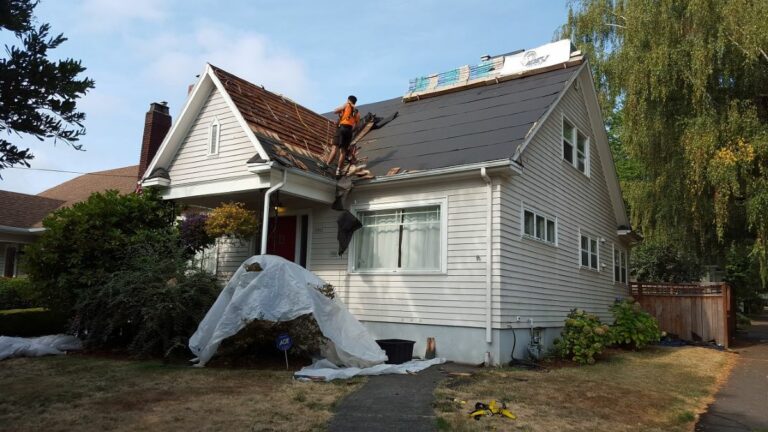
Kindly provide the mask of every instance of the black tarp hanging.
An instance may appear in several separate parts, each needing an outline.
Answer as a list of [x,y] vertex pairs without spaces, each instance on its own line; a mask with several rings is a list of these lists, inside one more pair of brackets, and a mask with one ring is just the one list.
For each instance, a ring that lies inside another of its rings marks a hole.
[[338,218],[337,223],[338,230],[337,233],[337,238],[339,245],[338,255],[341,256],[347,249],[352,238],[354,232],[363,227],[362,224],[352,213],[345,209]]

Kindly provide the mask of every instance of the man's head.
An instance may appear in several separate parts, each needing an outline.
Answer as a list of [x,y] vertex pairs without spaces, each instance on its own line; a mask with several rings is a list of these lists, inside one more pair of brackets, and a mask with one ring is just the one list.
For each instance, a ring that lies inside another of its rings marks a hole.
[[357,99],[354,95],[350,95],[349,97],[348,95],[348,101],[352,103],[353,105],[356,104],[357,100]]

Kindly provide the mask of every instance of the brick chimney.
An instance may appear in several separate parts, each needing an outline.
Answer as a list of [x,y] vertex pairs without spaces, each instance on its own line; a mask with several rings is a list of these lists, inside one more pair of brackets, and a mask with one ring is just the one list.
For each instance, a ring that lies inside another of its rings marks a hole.
[[141,179],[158,150],[162,142],[169,130],[171,126],[172,119],[169,113],[169,109],[166,102],[155,102],[150,105],[149,111],[146,113],[138,174],[140,180]]

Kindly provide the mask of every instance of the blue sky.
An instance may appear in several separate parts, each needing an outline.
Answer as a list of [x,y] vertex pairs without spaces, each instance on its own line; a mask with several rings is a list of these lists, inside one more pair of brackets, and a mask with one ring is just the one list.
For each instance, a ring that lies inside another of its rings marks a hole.
[[[325,112],[342,103],[348,94],[355,94],[362,104],[403,95],[410,78],[478,62],[481,56],[534,47],[551,41],[558,26],[566,20],[566,0],[482,1],[397,0],[372,2],[160,0],[43,0],[36,10],[38,21],[51,23],[53,33],[63,33],[70,39],[51,55],[80,59],[97,86],[79,103],[86,116],[87,135],[81,139],[85,152],[76,151],[65,144],[11,136],[11,140],[22,148],[30,147],[36,157],[31,167],[86,172],[138,164],[144,115],[151,101],[168,101],[175,121],[186,98],[187,86],[195,82],[206,61],[278,93],[282,93],[316,111]],[[76,176],[32,170],[3,169],[0,189],[34,194]]]

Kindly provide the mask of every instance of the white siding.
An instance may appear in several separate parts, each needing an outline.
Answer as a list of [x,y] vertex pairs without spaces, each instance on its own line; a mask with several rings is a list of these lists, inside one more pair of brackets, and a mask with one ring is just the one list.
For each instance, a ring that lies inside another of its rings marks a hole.
[[[317,207],[313,213],[312,248],[309,262],[311,270],[336,287],[339,296],[358,319],[366,321],[477,327],[485,327],[486,260],[487,188],[478,171],[476,178],[428,183],[354,191],[350,198],[350,204],[366,204],[403,203],[407,207],[409,202],[445,199],[448,231],[447,242],[447,270],[445,274],[348,274],[348,252],[339,258],[336,253],[338,248],[336,219],[339,213],[326,207]],[[496,184],[494,195],[496,215],[495,219],[498,228],[499,189]],[[499,285],[496,278],[493,303],[498,307]],[[493,321],[498,324],[498,309]]]
[[[524,170],[523,175],[513,177],[502,186],[501,254],[502,322],[514,322],[519,315],[523,322],[531,317],[537,326],[560,326],[570,309],[577,307],[599,314],[603,320],[609,318],[608,308],[616,297],[628,295],[626,288],[613,283],[613,269],[612,244],[619,244],[616,219],[611,204],[598,152],[581,91],[571,87],[538,132],[522,155]],[[563,113],[581,131],[590,138],[590,178],[585,176],[562,158],[561,127]],[[558,218],[558,247],[521,236],[521,206],[523,202],[533,209]],[[599,246],[600,272],[579,268],[579,229],[586,233],[606,239]]]
[[[256,149],[228,107],[220,92],[214,88],[203,106],[197,118],[190,128],[188,134],[182,142],[168,170],[172,181],[172,185],[178,185],[216,180],[223,180],[246,176],[253,176],[247,170],[246,161],[256,154]],[[220,125],[220,146],[218,155],[208,155],[209,135],[209,127],[216,117]]]
[[253,241],[243,241],[235,239],[225,238],[218,238],[216,242],[217,254],[216,274],[218,279],[226,283],[243,262],[254,254],[254,245]]

